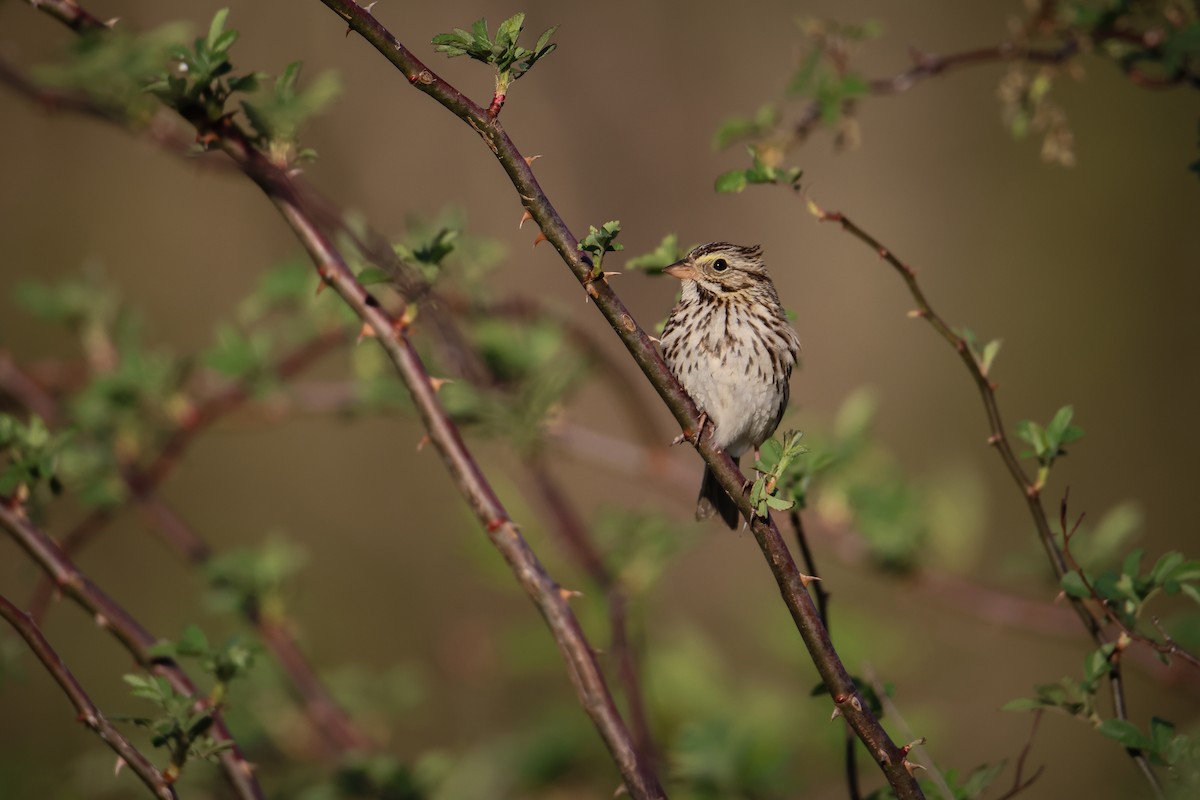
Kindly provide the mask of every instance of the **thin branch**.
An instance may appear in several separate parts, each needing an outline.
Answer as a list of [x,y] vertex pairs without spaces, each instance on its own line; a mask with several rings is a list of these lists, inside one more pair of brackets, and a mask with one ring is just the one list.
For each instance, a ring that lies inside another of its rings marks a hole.
[[725,489],[739,502],[798,629],[839,711],[844,714],[901,798],[921,797],[921,789],[905,767],[904,753],[892,741],[862,699],[830,641],[788,548],[773,520],[757,518],[743,491],[747,480],[729,456],[712,445],[710,424],[705,431],[696,431],[699,418],[697,408],[669,370],[655,346],[603,277],[593,277],[591,260],[578,250],[578,242],[540,187],[528,162],[510,139],[498,119],[489,118],[484,110],[429,69],[364,8],[350,0],[321,0],[395,66],[415,88],[427,94],[470,126],[484,141],[506,171],[526,210],[612,327],[686,433],[696,440],[696,447]]
[[[1020,489],[1041,542],[1056,576],[1059,581],[1068,569],[1066,559],[1056,543],[1041,498],[1041,488],[1029,478],[1021,466],[1003,425],[994,385],[962,336],[955,332],[935,311],[925,296],[917,280],[915,271],[875,238],[841,213],[824,211],[809,199],[809,209],[819,221],[836,223],[845,231],[868,246],[902,277],[918,308],[910,316],[923,318],[958,354],[978,388],[991,431],[987,442],[997,451],[1010,476]],[[1108,673],[1114,713],[1118,719],[1128,720],[1120,663],[1113,659]],[[1068,597],[1072,606],[1083,625],[1098,646],[1105,644],[1108,640],[1100,622],[1078,598]],[[1162,787],[1144,752],[1135,748],[1126,748],[1158,797],[1163,796]]]
[[1045,710],[1040,708],[1034,711],[1030,732],[1016,762],[1014,779],[1012,787],[1002,795],[995,800],[1010,800],[1031,786],[1043,773],[1045,766],[1041,764],[1028,779],[1024,779],[1024,769],[1027,758],[1030,754],[1037,731]]
[[[829,614],[829,595],[820,576],[806,533],[799,507],[795,505],[788,515],[794,532],[805,569],[806,574],[816,579],[810,585],[821,621],[827,631],[830,631]],[[852,730],[848,724],[845,727],[844,762],[848,793],[851,800],[860,800],[861,794],[857,763],[857,743]]]
[[551,527],[565,546],[569,554],[603,593],[607,604],[610,633],[610,647],[628,708],[634,742],[642,759],[653,768],[658,758],[646,713],[635,649],[629,640],[628,597],[619,579],[606,565],[603,556],[597,549],[586,524],[540,456],[534,456],[526,459],[526,467],[541,501],[553,523]]
[[55,424],[58,408],[53,396],[42,387],[34,378],[19,367],[8,352],[0,350],[0,394],[6,394],[24,409],[39,417],[51,427]]
[[[195,700],[195,709],[207,708],[207,701],[178,664],[171,659],[150,655],[150,648],[159,641],[128,613],[81,572],[54,541],[26,518],[22,509],[8,498],[0,497],[0,526],[6,528],[17,543],[53,579],[60,590],[92,615],[98,625],[113,634],[144,669],[167,680],[176,692]],[[218,753],[218,757],[226,777],[237,796],[244,799],[264,797],[252,767],[234,741],[219,711],[213,709],[212,736],[219,742],[228,742],[231,747]]]
[[30,615],[21,610],[0,594],[0,616],[4,617],[25,641],[66,695],[78,713],[78,720],[95,732],[117,755],[120,763],[126,764],[156,796],[168,800],[175,800],[176,793],[164,775],[118,730],[106,719],[44,636]]

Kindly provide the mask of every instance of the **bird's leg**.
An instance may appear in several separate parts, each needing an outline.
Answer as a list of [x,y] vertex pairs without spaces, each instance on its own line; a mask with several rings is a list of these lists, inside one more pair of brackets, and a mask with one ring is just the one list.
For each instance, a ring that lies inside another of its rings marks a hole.
[[682,432],[672,440],[671,445],[677,445],[689,440],[693,445],[698,447],[705,425],[708,421],[707,411],[701,410],[698,418],[698,422],[694,434],[690,437],[686,432]]

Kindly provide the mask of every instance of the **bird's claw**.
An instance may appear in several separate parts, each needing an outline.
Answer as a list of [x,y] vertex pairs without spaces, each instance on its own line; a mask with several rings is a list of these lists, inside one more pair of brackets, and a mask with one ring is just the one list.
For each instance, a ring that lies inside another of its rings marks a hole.
[[673,439],[671,443],[672,446],[684,443],[689,442],[694,446],[698,447],[706,424],[708,421],[708,416],[705,411],[701,411],[699,415],[697,425],[695,430],[691,435],[686,432],[682,432]]

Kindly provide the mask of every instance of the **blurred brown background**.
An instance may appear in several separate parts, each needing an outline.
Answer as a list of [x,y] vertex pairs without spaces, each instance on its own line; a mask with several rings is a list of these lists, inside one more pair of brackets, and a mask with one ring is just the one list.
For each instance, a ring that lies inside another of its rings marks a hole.
[[[1140,503],[1149,557],[1175,547],[1197,555],[1193,503],[1200,429],[1194,422],[1200,342],[1193,307],[1200,285],[1200,186],[1185,166],[1197,157],[1197,95],[1184,89],[1156,92],[1133,87],[1110,63],[1084,57],[1082,80],[1063,79],[1054,89],[1076,132],[1077,168],[1041,164],[1035,141],[1014,142],[1000,123],[995,90],[1004,65],[978,67],[931,80],[903,95],[862,104],[862,149],[839,155],[821,132],[793,157],[818,203],[847,213],[915,266],[931,301],[950,322],[1005,341],[994,373],[1006,422],[1045,420],[1068,402],[1088,435],[1058,467],[1046,499],[1051,507],[1069,483],[1074,508],[1097,518],[1122,499]],[[868,76],[890,75],[909,64],[908,47],[944,53],[1001,41],[1020,3],[800,3],[384,3],[374,13],[423,60],[481,103],[491,95],[490,72],[474,62],[436,57],[429,37],[486,15],[493,24],[522,8],[534,33],[559,22],[559,50],[513,88],[502,121],[525,154],[540,153],[536,174],[574,232],[619,217],[628,254],[646,251],[672,230],[684,241],[760,242],[804,344],[804,368],[792,381],[798,424],[828,422],[848,393],[867,384],[879,399],[878,435],[910,474],[932,479],[963,530],[961,546],[938,545],[946,568],[999,585],[1007,557],[1034,547],[1025,507],[987,446],[984,413],[963,366],[923,323],[905,319],[912,302],[897,277],[859,243],[814,219],[779,189],[715,195],[713,177],[745,162],[740,150],[714,156],[709,143],[719,121],[775,97],[796,64],[799,16],[883,20],[886,34],[861,55]],[[493,631],[515,619],[538,625],[530,604],[498,580],[481,580],[477,562],[497,561],[459,505],[436,453],[412,453],[421,432],[409,418],[346,423],[310,418],[264,428],[236,419],[201,439],[163,493],[218,548],[286,530],[310,555],[293,607],[318,665],[410,666],[426,685],[420,709],[391,726],[398,754],[466,747],[521,721],[521,693],[540,692],[574,703],[565,675],[497,683],[503,660]],[[20,280],[71,274],[93,260],[145,315],[155,337],[181,351],[202,347],[266,267],[299,251],[277,214],[247,180],[204,171],[102,124],[46,112],[0,91],[0,346],[29,359],[63,353],[66,338],[18,312],[8,296]],[[496,162],[469,129],[422,95],[318,2],[232,3],[231,25],[242,32],[234,63],[278,74],[291,59],[343,76],[344,96],[303,137],[322,157],[305,171],[312,184],[386,231],[401,231],[406,215],[463,207],[472,231],[501,239],[510,251],[494,290],[548,297],[578,311],[606,348],[621,350],[552,251],[515,226],[522,210]],[[984,623],[970,609],[837,559],[820,537],[817,550],[834,603],[834,635],[853,670],[868,660],[898,686],[897,703],[942,766],[961,769],[1017,754],[1030,719],[996,709],[1038,683],[1078,674],[1089,643]],[[646,640],[666,644],[681,632],[700,630],[724,647],[734,685],[795,682],[797,729],[825,727],[827,707],[803,697],[815,674],[796,654],[799,642],[751,537],[712,529],[669,570],[648,608]],[[36,797],[95,796],[65,774],[75,753],[108,753],[80,727],[48,677],[26,660],[27,681],[0,688],[0,782],[37,764],[48,774]],[[140,518],[127,514],[80,563],[152,630],[170,635],[197,618],[200,581],[155,543]],[[1136,797],[1144,788],[1118,747],[1067,719],[1048,717],[1030,759],[1049,768],[1027,797]],[[130,660],[72,606],[59,604],[45,631],[105,709],[128,705],[117,677]],[[556,459],[581,506],[630,499],[690,519],[693,485],[662,496],[584,461]],[[58,55],[72,34],[23,3],[0,3],[0,48],[22,65]],[[1188,728],[1200,707],[1194,685],[1166,688],[1131,669],[1130,702],[1139,725],[1157,712]],[[95,1],[89,10],[142,30],[185,17],[202,30],[219,4]],[[633,275],[614,284],[645,327],[666,315],[676,286]],[[842,797],[837,769],[828,768],[841,737],[830,727],[800,797]],[[518,520],[534,519],[499,447],[483,443],[479,451]],[[9,542],[0,544],[0,591],[23,599],[35,570]],[[588,390],[568,416],[621,430],[603,390]],[[670,438],[671,419],[646,386],[646,407]],[[671,454],[700,474],[696,455],[679,449]],[[583,580],[564,568],[564,585]]]

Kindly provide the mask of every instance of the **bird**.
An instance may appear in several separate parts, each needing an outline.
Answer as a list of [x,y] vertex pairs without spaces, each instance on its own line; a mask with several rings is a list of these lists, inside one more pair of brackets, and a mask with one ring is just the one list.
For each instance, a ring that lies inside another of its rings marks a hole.
[[[660,340],[664,361],[702,413],[696,436],[697,443],[706,419],[713,423],[712,443],[738,461],[748,450],[756,450],[774,433],[788,404],[790,377],[800,349],[799,337],[787,318],[763,259],[761,247],[718,242],[698,245],[683,258],[664,269],[664,273],[682,281],[681,298],[666,321]],[[704,520],[718,513],[732,531],[739,527],[740,515],[736,502],[722,487],[706,464],[696,508],[696,520]]]

